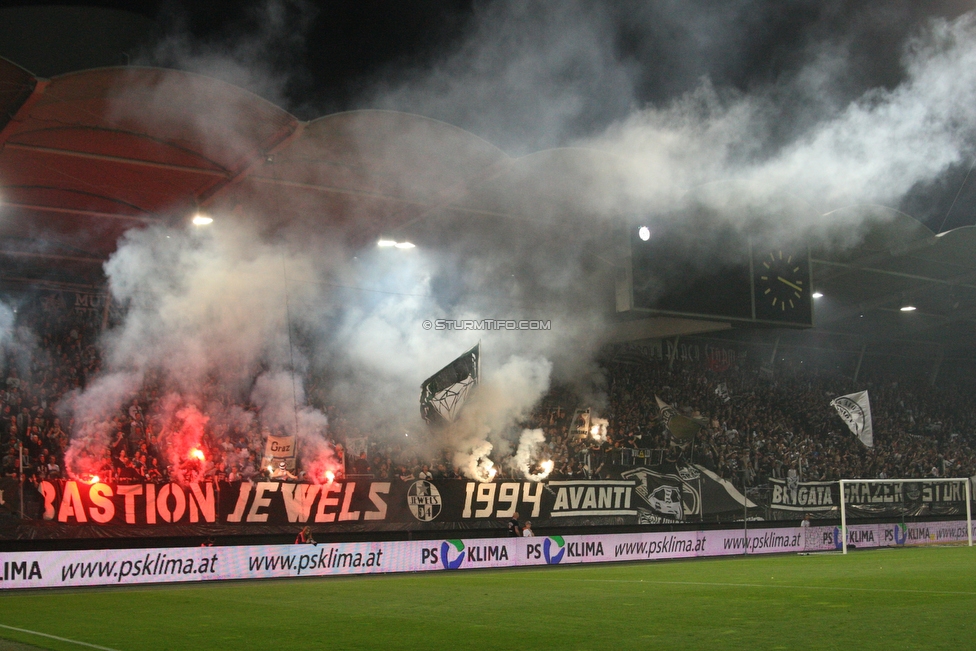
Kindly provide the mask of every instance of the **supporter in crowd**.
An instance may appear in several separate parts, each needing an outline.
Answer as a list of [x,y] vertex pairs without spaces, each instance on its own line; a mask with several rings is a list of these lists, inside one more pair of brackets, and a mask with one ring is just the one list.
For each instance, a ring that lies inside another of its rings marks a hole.
[[306,526],[301,529],[301,530],[297,536],[294,544],[315,544],[315,540],[314,540],[310,531],[310,527]]
[[293,481],[298,479],[297,475],[288,470],[285,462],[281,461],[275,469],[270,473],[270,477],[272,480],[285,481]]

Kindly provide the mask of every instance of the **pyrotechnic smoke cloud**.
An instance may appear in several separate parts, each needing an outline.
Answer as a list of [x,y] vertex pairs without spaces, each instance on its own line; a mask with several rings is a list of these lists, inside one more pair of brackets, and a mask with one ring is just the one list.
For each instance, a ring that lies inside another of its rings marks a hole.
[[516,452],[512,459],[513,465],[527,478],[533,481],[540,481],[546,478],[553,469],[553,462],[548,459],[539,459],[543,467],[537,472],[533,472],[532,466],[539,447],[545,443],[545,433],[540,429],[526,430],[522,432]]
[[[205,40],[193,39],[186,24],[187,16],[177,13],[168,13],[169,31],[137,59],[134,63],[184,70],[224,81],[245,88],[281,106],[287,106],[290,87],[304,82],[304,72],[298,62],[305,50],[307,31],[317,12],[313,4],[305,0],[275,0],[266,2],[244,4],[244,13],[215,35]],[[235,111],[244,107],[209,106],[210,111],[200,111],[200,117],[218,124],[221,117],[236,122]],[[158,88],[159,91],[186,94],[185,87],[175,88]]]
[[16,319],[16,315],[12,308],[3,302],[0,302],[0,364],[5,365],[7,362],[8,344],[12,341]]
[[[817,207],[806,220],[802,214],[774,224],[779,237],[815,239],[848,227],[856,232],[862,224],[832,221],[822,217],[823,213],[853,203],[898,204],[917,184],[932,180],[967,158],[976,138],[976,89],[973,64],[976,60],[976,22],[971,14],[952,22],[937,21],[912,40],[904,56],[905,80],[893,89],[872,89],[839,111],[832,112],[773,151],[766,151],[767,135],[777,109],[769,93],[721,95],[708,83],[664,109],[647,109],[629,116],[587,144],[607,148],[632,161],[630,189],[651,206],[678,202],[677,194],[713,180],[740,179],[748,183],[752,193],[747,202],[760,207],[770,195],[786,191],[804,199]],[[744,213],[731,210],[722,213],[734,220]],[[841,213],[850,218],[858,213]]]
[[[618,154],[623,158],[610,177],[628,179],[624,189],[599,182],[586,190],[613,205],[618,215],[672,211],[689,191],[705,183],[734,179],[748,182],[754,197],[749,208],[761,207],[764,199],[778,192],[792,193],[814,204],[813,217],[774,223],[779,238],[823,238],[829,230],[850,229],[856,239],[860,222],[823,220],[819,215],[851,203],[879,203],[898,207],[910,193],[968,162],[974,141],[973,64],[976,41],[973,15],[944,3],[927,8],[935,16],[928,21],[916,3],[890,3],[883,7],[832,3],[787,7],[779,3],[744,1],[703,7],[682,3],[626,3],[598,6],[585,3],[491,3],[479,13],[467,42],[431,67],[404,76],[399,84],[383,83],[369,99],[383,106],[432,115],[470,129],[518,154],[556,145],[578,144]],[[741,224],[748,210],[726,210],[725,215]]]
[[[243,222],[225,230],[217,223],[212,229],[191,231],[158,227],[130,232],[105,267],[113,297],[126,308],[124,323],[106,333],[103,373],[83,391],[73,393],[66,402],[76,421],[75,437],[66,461],[71,472],[82,472],[91,454],[82,458],[80,449],[107,445],[115,431],[111,422],[121,408],[132,402],[145,403],[151,394],[157,397],[148,416],[165,443],[172,465],[177,466],[189,451],[200,445],[207,422],[213,432],[228,436],[235,427],[241,433],[258,426],[299,436],[310,462],[335,465],[325,440],[326,416],[305,405],[301,374],[306,362],[291,344],[288,300],[300,305],[310,295],[308,282],[285,285],[285,268],[296,282],[314,277],[309,260],[285,246],[264,241]],[[246,415],[236,405],[251,402],[260,416]],[[301,323],[301,310],[294,311],[295,321]]]
[[4,302],[0,301],[0,364],[10,375],[10,382],[16,383],[30,375],[33,360],[41,361],[48,353],[38,345],[37,337],[29,328],[17,325],[17,308]]
[[[325,378],[326,399],[341,405],[364,434],[377,437],[421,429],[417,403],[420,382],[481,338],[484,352],[483,383],[454,428],[428,439],[428,452],[447,447],[469,476],[485,478],[489,453],[497,462],[510,455],[517,426],[554,379],[573,382],[599,395],[590,360],[605,340],[615,262],[606,244],[615,222],[671,211],[690,193],[716,203],[722,218],[745,230],[783,192],[814,204],[808,215],[764,224],[770,237],[837,240],[838,229],[855,242],[863,224],[822,217],[829,210],[851,202],[897,204],[920,184],[930,183],[965,160],[976,137],[976,27],[972,14],[919,27],[883,86],[864,78],[864,56],[853,39],[810,31],[790,64],[742,83],[750,43],[737,41],[730,28],[761,7],[763,20],[776,13],[767,3],[731,2],[718,18],[680,3],[607,9],[600,4],[496,2],[479,9],[463,43],[427,69],[384,75],[362,101],[370,106],[412,111],[467,128],[518,155],[565,144],[590,149],[547,152],[513,163],[502,181],[460,189],[451,201],[498,208],[461,219],[432,214],[415,227],[421,247],[412,251],[342,250],[341,233],[280,197],[273,211],[228,218],[209,233],[157,228],[127,234],[106,269],[114,297],[128,308],[124,324],[106,336],[104,375],[67,401],[75,416],[76,454],[110,435],[108,419],[147,382],[158,383],[227,428],[252,426],[247,415],[213,402],[214,387],[260,405],[262,423],[304,436],[324,430],[325,416],[306,407],[301,379],[308,372]],[[269,3],[267,30],[253,38],[202,47],[175,36],[157,49],[157,60],[228,79],[280,102],[292,77],[281,72],[289,63],[268,54],[312,14],[281,14],[300,5]],[[426,331],[421,322],[435,319],[536,318],[551,320],[552,330],[529,333]],[[394,186],[423,191],[423,168],[402,152],[367,151]],[[225,106],[197,115],[199,133],[233,140],[242,106]],[[206,82],[147,90],[160,96],[184,93],[182,106],[200,109]],[[728,204],[728,194],[695,191],[703,184],[733,179],[752,190],[738,205]],[[425,144],[450,154],[456,138]],[[867,11],[852,25],[878,24]],[[124,117],[125,89],[119,89],[120,120]]]

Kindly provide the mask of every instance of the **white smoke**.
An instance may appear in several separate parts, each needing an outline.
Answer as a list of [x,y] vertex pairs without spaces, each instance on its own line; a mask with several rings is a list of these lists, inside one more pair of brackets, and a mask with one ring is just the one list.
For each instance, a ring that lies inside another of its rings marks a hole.
[[0,300],[0,368],[4,373],[8,373],[11,379],[16,378],[16,382],[35,381],[32,377],[36,368],[50,363],[49,351],[42,347],[36,334],[23,324],[18,324],[18,309],[15,304],[9,304]]
[[76,390],[69,393],[63,398],[58,410],[65,410],[74,421],[75,427],[71,433],[71,445],[65,452],[65,465],[67,470],[74,474],[87,473],[91,475],[97,474],[108,460],[109,447],[116,433],[112,419],[123,404],[132,399],[142,384],[142,373],[121,371],[100,376],[83,391]]
[[367,106],[400,110],[435,117],[463,127],[518,155],[565,144],[573,135],[606,115],[624,115],[633,102],[634,65],[618,60],[612,30],[612,18],[599,3],[561,2],[556,4],[523,0],[487,3],[478,7],[465,40],[455,49],[423,69],[407,71],[396,84],[381,83],[366,97]]
[[497,471],[494,467],[494,463],[489,457],[493,450],[493,445],[489,442],[478,437],[474,437],[468,441],[461,441],[457,443],[454,452],[453,460],[458,469],[465,477],[481,482],[490,482],[495,476]]
[[244,223],[215,223],[212,229],[187,230],[159,227],[129,232],[105,267],[113,299],[126,306],[125,321],[104,335],[104,367],[101,374],[82,391],[71,393],[63,404],[73,416],[76,427],[66,461],[70,472],[88,471],[102,459],[92,451],[109,443],[114,432],[110,421],[120,408],[133,401],[146,401],[151,393],[159,395],[148,418],[159,426],[172,467],[180,464],[188,451],[199,445],[205,423],[222,432],[233,426],[248,428],[254,423],[236,406],[249,400],[258,407],[261,425],[297,435],[309,460],[335,465],[325,438],[327,418],[305,404],[302,372],[307,362],[292,343],[289,301],[296,301],[295,322],[301,323],[301,303],[312,295],[310,279],[317,277],[308,258],[282,244],[266,243]]
[[[172,15],[169,31],[136,59],[133,63],[189,71],[203,76],[200,80],[184,79],[174,86],[163,84],[141,90],[155,93],[161,106],[171,106],[172,97],[207,97],[207,92],[187,93],[186,83],[212,83],[209,79],[217,79],[251,91],[280,106],[287,106],[290,86],[301,83],[304,76],[295,59],[305,51],[307,31],[317,14],[315,7],[305,0],[271,0],[247,5],[238,20],[224,31],[206,40],[192,38],[185,15]],[[246,113],[241,106],[209,106],[204,110],[190,110],[199,117],[200,125],[223,130],[238,124]],[[247,30],[248,23],[257,28]]]
[[515,467],[527,478],[533,481],[541,481],[549,475],[553,468],[553,462],[549,459],[539,459],[541,468],[539,472],[532,473],[532,468],[538,450],[545,442],[545,433],[540,429],[525,429],[521,434],[517,450],[512,460]]
[[[783,9],[745,0],[706,9],[682,3],[595,5],[584,3],[495,2],[478,9],[466,39],[426,68],[409,70],[393,82],[387,75],[374,88],[366,103],[429,115],[466,128],[517,155],[555,146],[578,145],[619,155],[610,173],[577,180],[587,208],[598,214],[643,215],[674,211],[688,194],[704,184],[733,180],[744,182],[728,194],[752,195],[741,205],[720,204],[723,219],[781,241],[835,240],[836,231],[844,231],[847,246],[859,241],[865,217],[856,211],[823,215],[850,204],[884,204],[896,208],[916,189],[939,181],[949,171],[968,162],[976,137],[975,84],[976,29],[972,11],[950,18],[937,16],[942,9],[898,1],[882,7],[828,6],[808,17],[798,8]],[[810,210],[783,219],[771,204],[784,192],[810,203]],[[786,15],[808,30],[790,40],[771,37]],[[753,48],[774,48],[781,60],[757,60]],[[558,186],[558,176],[540,183]]]
[[167,380],[190,391],[202,386],[209,374],[217,373],[223,383],[234,382],[245,391],[263,363],[281,366],[291,364],[286,299],[303,300],[309,293],[305,285],[294,283],[286,285],[285,274],[297,279],[313,277],[311,261],[293,254],[285,247],[264,242],[244,224],[238,222],[189,231],[159,227],[128,232],[105,267],[113,298],[127,307],[125,324],[109,333],[106,362],[109,369],[161,369]]
[[12,335],[16,317],[13,309],[3,302],[0,302],[0,346],[7,344]]
[[551,363],[544,359],[528,359],[514,356],[492,372],[486,372],[480,385],[472,392],[457,421],[435,435],[432,448],[453,450],[453,462],[464,476],[481,481],[494,474],[490,454],[497,460],[508,459],[512,453],[512,426],[528,416],[532,408],[543,396],[548,389]]
[[258,407],[262,424],[266,427],[277,428],[288,434],[295,435],[297,439],[299,461],[303,468],[307,469],[309,477],[317,482],[326,481],[325,472],[330,471],[335,472],[342,466],[328,437],[328,418],[324,413],[306,404],[302,378],[291,372],[278,371],[261,375],[256,379],[250,400]]
[[8,359],[8,353],[18,351],[16,347],[9,345],[13,342],[14,336],[14,328],[16,319],[16,315],[12,308],[0,300],[0,366],[6,366]]
[[[843,243],[855,243],[863,225],[857,211],[823,214],[852,202],[897,204],[919,184],[929,183],[965,159],[976,138],[976,25],[973,15],[928,23],[908,44],[896,84],[867,90],[852,81],[845,43],[805,44],[806,62],[777,79],[737,89],[709,76],[647,105],[638,99],[649,61],[626,58],[618,48],[621,17],[598,5],[498,2],[479,8],[467,39],[429,68],[372,85],[369,106],[410,110],[467,128],[518,154],[552,146],[577,145],[589,150],[546,152],[511,164],[503,177],[456,180],[452,204],[483,209],[476,215],[433,210],[417,228],[418,249],[381,251],[336,243],[384,222],[364,209],[350,208],[352,226],[332,224],[329,210],[311,211],[279,194],[272,208],[253,206],[253,215],[218,218],[210,229],[151,228],[126,234],[106,268],[113,296],[127,308],[125,322],[106,336],[103,375],[67,402],[74,411],[79,452],[111,434],[101,424],[151,380],[217,421],[252,427],[248,415],[215,405],[211,394],[222,392],[259,405],[262,424],[297,433],[305,450],[319,450],[327,419],[306,404],[304,378],[326,376],[325,397],[345,410],[359,431],[375,438],[422,428],[417,407],[420,382],[482,339],[483,381],[452,428],[425,437],[427,453],[448,449],[468,477],[483,479],[511,454],[523,421],[553,381],[573,381],[595,394],[592,354],[605,342],[615,261],[608,245],[614,225],[633,216],[669,212],[690,193],[717,205],[721,218],[746,231],[761,225],[770,238],[836,239],[837,229],[851,233]],[[268,3],[267,32],[250,41],[198,45],[178,39],[162,42],[156,60],[223,78],[284,103],[290,79],[272,52],[310,20],[301,3]],[[119,91],[115,113],[122,123],[131,115],[129,91],[160,105],[162,119],[191,120],[207,151],[249,141],[249,97],[220,107],[206,107],[209,79],[195,78]],[[443,196],[430,157],[456,155],[459,139],[418,133],[378,147],[373,134],[348,135],[351,149],[361,151],[388,186],[418,197]],[[638,34],[671,43],[659,24],[680,26],[691,35],[688,51],[731,40],[722,22],[693,9],[668,5],[666,20],[645,7],[626,17]],[[551,330],[531,332],[424,330],[423,321],[441,319],[549,319]],[[777,197],[786,193],[813,206],[776,220]],[[738,204],[701,186],[734,179]],[[687,61],[682,80],[700,71]],[[753,5],[737,2],[730,15]]]
[[[797,239],[824,238],[835,230],[860,228],[858,212],[835,213],[829,219],[823,214],[852,203],[897,205],[917,184],[930,182],[969,156],[976,136],[976,20],[970,13],[952,22],[935,21],[909,43],[904,56],[905,80],[892,89],[871,89],[838,111],[830,111],[784,144],[769,150],[768,133],[779,109],[771,92],[748,94],[719,92],[708,82],[664,108],[638,111],[610,127],[600,136],[582,141],[588,146],[607,149],[634,163],[619,168],[629,179],[628,193],[637,205],[676,206],[687,191],[712,181],[734,179],[745,182],[751,196],[744,202],[760,208],[778,193],[790,193],[812,204],[816,210],[790,214],[790,219],[764,224],[778,232],[773,237]],[[723,216],[746,228],[757,211],[723,210]],[[820,58],[810,66],[824,66]]]

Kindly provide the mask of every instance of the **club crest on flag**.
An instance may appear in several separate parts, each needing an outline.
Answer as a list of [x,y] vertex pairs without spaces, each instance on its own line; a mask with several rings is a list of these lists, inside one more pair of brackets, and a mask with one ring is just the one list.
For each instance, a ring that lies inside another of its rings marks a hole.
[[830,402],[849,428],[866,447],[873,447],[873,432],[870,407],[867,390],[859,393],[850,394],[836,398]]

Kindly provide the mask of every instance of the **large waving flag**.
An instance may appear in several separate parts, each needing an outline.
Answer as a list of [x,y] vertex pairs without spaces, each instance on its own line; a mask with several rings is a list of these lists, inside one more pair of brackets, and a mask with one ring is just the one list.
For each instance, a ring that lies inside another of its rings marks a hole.
[[866,447],[873,447],[873,432],[870,405],[867,390],[839,397],[831,401],[830,405],[834,407],[852,431]]
[[455,421],[472,388],[479,383],[480,367],[480,343],[422,382],[420,404],[421,415],[428,424],[443,424]]
[[677,409],[661,400],[656,394],[655,397],[662,421],[675,443],[683,447],[692,441],[696,434],[708,423],[704,419],[694,418],[680,414]]

